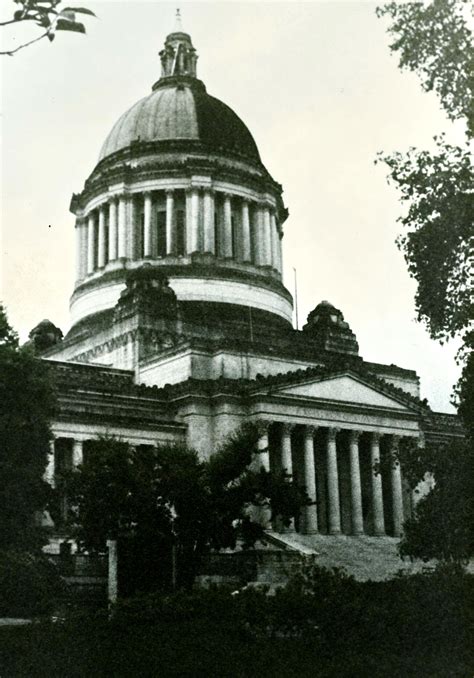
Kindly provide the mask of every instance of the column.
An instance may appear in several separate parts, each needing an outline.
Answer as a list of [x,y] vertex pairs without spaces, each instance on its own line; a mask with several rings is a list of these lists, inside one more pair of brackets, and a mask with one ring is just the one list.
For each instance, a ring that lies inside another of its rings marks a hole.
[[43,477],[44,481],[53,487],[55,486],[55,446],[54,439],[49,442],[50,447],[47,461],[47,465]]
[[391,474],[392,509],[393,515],[393,529],[395,537],[400,537],[402,534],[404,515],[403,514],[403,493],[400,463],[398,457],[399,436],[392,436],[390,452]]
[[204,252],[207,253],[215,254],[215,214],[214,195],[212,191],[207,188],[204,193],[203,203],[204,215]]
[[256,471],[262,467],[267,471],[270,471],[269,446],[268,431],[269,423],[260,419],[257,423],[258,433],[259,435],[257,445],[257,453],[255,463]]
[[108,260],[113,261],[117,259],[117,207],[116,202],[114,198],[112,198],[109,203],[109,240],[108,244],[109,248],[109,253]]
[[190,206],[191,210],[190,217],[190,223],[191,231],[190,238],[191,248],[189,253],[199,252],[199,192],[197,188],[193,188],[190,193]]
[[77,217],[75,227],[75,267],[76,281],[81,280],[83,276],[82,275],[82,259],[81,261],[82,253],[82,221]]
[[144,244],[143,243],[144,251],[144,257],[152,257],[152,233],[151,224],[152,202],[152,197],[150,192],[146,192],[144,195]]
[[[268,432],[270,422],[259,420],[257,424],[258,431],[257,452],[254,456],[252,466],[253,470],[258,472],[262,469],[268,472],[270,471],[269,441]],[[253,521],[258,523],[265,529],[271,528],[271,509],[266,500],[260,505],[255,505],[252,511]]]
[[250,205],[249,210],[251,225],[252,253],[252,261],[256,266],[260,266],[261,254],[261,239],[260,235],[261,217],[261,211],[260,206],[256,203],[252,203],[252,209],[250,213]]
[[132,261],[139,258],[138,251],[138,242],[139,242],[137,229],[136,210],[135,200],[134,196],[130,196],[128,203],[128,217],[129,231],[128,246],[127,257]]
[[87,273],[87,248],[88,228],[87,221],[82,217],[78,217],[76,221],[76,264],[77,280],[81,280],[84,279]]
[[72,463],[73,467],[77,467],[79,465],[83,463],[83,440],[74,440],[73,442],[72,459]]
[[106,544],[108,551],[108,569],[107,592],[107,596],[109,604],[114,604],[117,602],[118,594],[118,565],[117,540],[107,540]]
[[[294,427],[292,424],[285,423],[282,425],[281,446],[281,456],[280,461],[282,470],[285,470],[286,474],[291,478],[293,474],[292,452],[291,433]],[[276,528],[281,532],[294,532],[294,521],[293,518],[288,526],[284,526],[281,519],[277,520]]]
[[329,428],[327,440],[327,469],[328,491],[329,517],[329,533],[334,535],[341,534],[340,504],[337,457],[336,438],[338,430],[334,428]]
[[232,221],[231,200],[231,196],[228,194],[224,194],[224,215],[223,234],[224,240],[223,253],[225,258],[232,258],[233,254],[232,229]]
[[279,258],[278,245],[279,237],[275,215],[273,210],[270,215],[271,246],[271,263],[274,270],[279,270]]
[[244,200],[242,201],[241,222],[242,252],[242,258],[244,262],[250,262],[251,260],[250,224],[249,213],[249,206],[248,201]]
[[294,427],[292,424],[288,424],[284,423],[282,427],[281,450],[281,467],[285,470],[288,475],[292,476],[293,472],[292,455],[291,437],[291,433]]
[[282,243],[282,238],[283,236],[278,233],[277,252],[278,250],[278,269],[281,274],[283,271],[283,264]]
[[304,480],[306,491],[313,504],[304,507],[304,530],[306,534],[313,534],[317,532],[317,528],[316,481],[314,455],[314,435],[316,428],[313,426],[306,426],[304,436]]
[[87,253],[88,227],[87,222],[85,218],[81,218],[81,254],[81,278],[85,278],[87,274]]
[[105,246],[106,242],[105,231],[105,215],[104,208],[103,206],[99,208],[98,235],[98,249],[97,262],[98,268],[103,268],[105,265]]
[[94,216],[91,212],[88,217],[87,236],[87,273],[89,274],[93,273],[95,265],[95,223]]
[[349,446],[350,444],[350,469],[351,491],[351,510],[352,532],[356,536],[364,533],[362,506],[361,479],[360,472],[359,447],[359,441],[360,431],[350,431]]
[[174,194],[172,189],[166,191],[166,254],[171,255],[176,254],[176,242],[174,216]]
[[127,240],[126,227],[126,197],[122,195],[119,197],[118,206],[118,223],[117,246],[117,257],[121,259],[126,257],[126,244]]
[[382,485],[382,481],[380,465],[380,434],[373,432],[371,439],[371,454],[372,500],[373,522],[373,528],[375,536],[381,536],[385,535],[385,528]]
[[263,262],[263,213],[261,205],[257,204],[256,203],[254,211],[254,261],[257,266],[261,266]]
[[265,206],[263,210],[263,251],[262,264],[266,266],[271,266],[272,262],[272,245],[271,228],[270,211],[268,206]]

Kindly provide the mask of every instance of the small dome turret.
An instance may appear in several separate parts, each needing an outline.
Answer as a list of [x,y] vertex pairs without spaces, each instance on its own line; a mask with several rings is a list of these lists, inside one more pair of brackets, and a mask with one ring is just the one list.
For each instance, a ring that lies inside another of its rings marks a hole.
[[30,331],[27,345],[32,347],[35,353],[42,353],[62,341],[63,335],[61,329],[56,326],[48,319],[44,319]]
[[325,350],[356,355],[358,355],[359,348],[357,340],[349,325],[344,319],[343,313],[329,302],[325,300],[317,305],[313,311],[311,311],[307,318],[307,323],[303,327],[303,331],[311,335],[320,345]]

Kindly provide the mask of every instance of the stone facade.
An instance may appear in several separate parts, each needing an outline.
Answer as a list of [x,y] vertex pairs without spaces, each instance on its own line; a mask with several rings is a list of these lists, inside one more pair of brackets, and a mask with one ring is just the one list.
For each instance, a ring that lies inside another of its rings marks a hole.
[[104,144],[98,163],[81,192],[72,197],[71,210],[76,216],[76,283],[71,299],[72,327],[65,337],[50,321],[43,321],[31,334],[32,345],[48,363],[57,385],[60,403],[47,475],[52,484],[59,469],[81,463],[90,442],[102,434],[114,434],[137,446],[186,441],[205,459],[217,449],[222,440],[244,422],[256,422],[260,431],[258,463],[270,470],[284,469],[303,485],[313,501],[290,529],[301,534],[399,536],[413,503],[397,459],[397,448],[404,437],[422,444],[425,438],[463,435],[455,417],[434,413],[419,397],[419,381],[415,371],[363,360],[356,337],[340,310],[325,301],[315,306],[301,332],[292,328],[292,297],[281,281],[283,228],[288,212],[282,200],[282,189],[265,168],[249,130],[229,108],[210,95],[196,75],[196,54],[189,35],[178,31],[169,36],[161,53],[162,75],[150,94],[119,119]]

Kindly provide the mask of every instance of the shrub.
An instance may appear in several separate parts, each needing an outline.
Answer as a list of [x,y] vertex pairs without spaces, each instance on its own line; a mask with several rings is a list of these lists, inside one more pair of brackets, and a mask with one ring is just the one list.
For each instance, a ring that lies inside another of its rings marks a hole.
[[20,551],[11,550],[0,552],[0,616],[26,617],[47,615],[53,612],[58,599],[63,591],[63,585],[56,568],[43,554],[35,555]]

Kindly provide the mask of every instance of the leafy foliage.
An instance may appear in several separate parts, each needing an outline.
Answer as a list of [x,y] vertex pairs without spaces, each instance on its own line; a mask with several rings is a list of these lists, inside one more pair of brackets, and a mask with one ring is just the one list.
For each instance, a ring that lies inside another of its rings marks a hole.
[[425,561],[436,559],[463,563],[468,561],[474,554],[474,477],[472,471],[474,467],[474,451],[468,439],[442,443],[430,443],[425,448],[407,447],[401,452],[401,462],[413,489],[428,471],[435,479],[434,486],[427,495],[421,498],[417,504],[413,517],[404,523],[404,534],[399,546],[400,554]]
[[179,585],[191,586],[203,555],[209,549],[234,548],[239,537],[248,548],[264,535],[262,526],[252,519],[252,506],[269,507],[275,520],[278,515],[287,525],[307,500],[303,489],[297,487],[283,474],[272,475],[260,469],[250,470],[248,466],[255,453],[257,433],[254,427],[248,426],[229,439],[209,461],[200,461],[196,453],[182,445],[132,448],[129,444],[110,437],[96,441],[82,465],[65,478],[67,495],[71,504],[71,530],[83,548],[95,552],[104,551],[107,538],[113,538],[143,547],[156,543],[158,550],[174,545],[178,560]]
[[312,562],[302,570],[299,584],[295,582],[274,596],[250,589],[238,593],[220,590],[180,592],[169,595],[150,595],[120,602],[113,615],[75,616],[60,624],[37,624],[25,629],[3,629],[0,660],[5,675],[111,675],[208,676],[293,676],[311,678],[315,676],[433,678],[464,678],[471,675],[474,660],[470,626],[472,619],[469,605],[473,592],[473,577],[453,568],[382,582],[356,582],[339,571],[325,571]]
[[[401,451],[403,469],[413,487],[430,471],[436,482],[431,492],[419,501],[413,518],[405,524],[405,534],[400,546],[400,553],[425,560],[432,558],[462,561],[472,556],[474,515],[472,471],[474,436],[474,334],[471,323],[474,316],[472,293],[472,244],[474,236],[474,173],[469,146],[452,146],[440,136],[435,138],[437,149],[432,152],[410,148],[407,153],[379,154],[378,161],[385,162],[389,170],[389,180],[399,188],[402,202],[408,207],[405,215],[399,219],[406,229],[397,242],[405,257],[410,275],[418,282],[415,300],[419,320],[425,324],[432,338],[444,341],[459,335],[464,342],[458,358],[464,362],[463,372],[456,389],[459,411],[468,435],[465,441],[442,444],[429,443],[425,449],[407,448]],[[474,135],[474,58],[473,35],[464,17],[469,3],[458,0],[433,0],[426,3],[389,3],[377,9],[377,15],[392,19],[388,31],[394,39],[390,48],[400,56],[400,67],[409,69],[419,75],[424,91],[435,91],[450,120],[464,120],[468,142]]]
[[0,52],[3,55],[12,55],[16,52],[46,37],[51,42],[55,39],[56,31],[69,31],[84,34],[86,30],[84,24],[77,20],[76,14],[96,16],[90,9],[79,7],[60,7],[62,0],[13,0],[15,9],[12,18],[6,21],[0,22],[0,26],[4,27],[25,22],[32,22],[43,31],[40,36],[36,38],[10,50]]
[[19,617],[25,617],[51,614],[58,599],[65,590],[55,566],[42,553],[34,554],[16,550],[0,551],[0,616]]
[[39,519],[51,499],[51,488],[43,479],[49,448],[50,431],[49,420],[54,410],[55,401],[46,366],[34,357],[28,350],[19,348],[17,335],[9,324],[4,308],[0,304],[0,616],[36,615],[50,612],[60,588],[59,576],[40,550],[46,540]]
[[396,153],[382,158],[390,170],[389,178],[398,186],[402,201],[408,205],[408,211],[400,220],[407,230],[398,238],[398,246],[403,250],[410,274],[418,283],[415,300],[418,313],[418,319],[426,324],[432,337],[438,339],[447,339],[465,331],[474,315],[474,307],[470,282],[471,249],[474,232],[473,224],[474,202],[474,170],[469,156],[464,148],[448,145],[441,136],[437,141],[437,154],[411,148],[406,154]]
[[412,70],[420,77],[423,89],[428,92],[433,91],[439,96],[441,104],[451,120],[466,119],[470,136],[474,136],[474,60],[473,37],[464,15],[465,10],[469,11],[469,0],[435,0],[426,3],[416,2],[390,2],[376,9],[379,17],[388,16],[392,20],[387,32],[394,38],[390,46],[391,51],[398,53],[400,58],[400,68]]
[[51,495],[51,488],[43,479],[48,457],[50,436],[49,421],[55,406],[54,394],[49,380],[46,366],[34,357],[28,350],[19,348],[17,336],[10,327],[4,309],[0,307],[0,549],[18,548],[34,553],[44,541],[43,532],[34,517],[46,508]]
[[[470,248],[474,234],[473,220],[474,194],[472,190],[474,175],[468,144],[464,147],[448,145],[441,135],[435,138],[437,149],[435,154],[411,148],[407,153],[379,154],[379,161],[383,160],[389,168],[389,179],[399,188],[402,201],[408,204],[408,213],[399,220],[410,231],[398,237],[398,245],[404,252],[410,274],[418,283],[416,302],[419,320],[425,323],[432,337],[441,340],[461,334],[470,349],[474,343],[468,329],[473,316],[469,272]],[[473,36],[463,15],[468,4],[455,0],[434,0],[428,3],[389,3],[376,9],[378,16],[388,16],[393,20],[387,31],[396,38],[390,49],[400,54],[400,67],[410,69],[418,74],[426,91],[434,90],[439,94],[441,104],[451,119],[465,119],[468,138],[474,136],[474,57]]]

